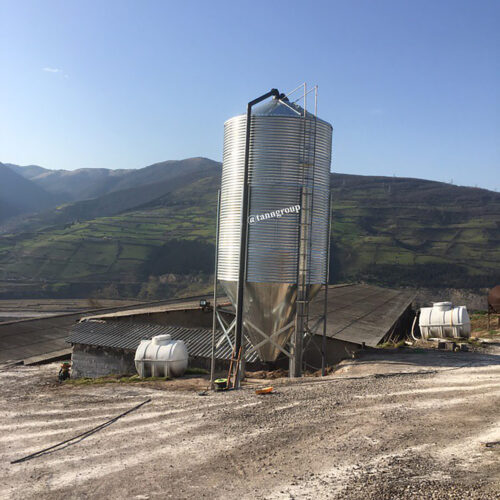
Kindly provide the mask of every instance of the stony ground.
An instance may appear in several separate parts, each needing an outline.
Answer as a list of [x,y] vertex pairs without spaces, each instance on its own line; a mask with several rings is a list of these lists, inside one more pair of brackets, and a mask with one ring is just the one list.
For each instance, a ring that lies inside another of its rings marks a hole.
[[[258,397],[250,387],[237,391],[199,396],[197,390],[168,390],[174,383],[60,386],[54,382],[58,365],[38,367],[2,367],[0,373],[0,498],[70,499],[75,498],[145,499],[149,498],[334,499],[500,499],[500,347],[492,343],[487,352],[459,353],[421,350],[383,351],[343,363],[338,371],[325,379],[311,378],[292,383],[285,380],[272,381],[276,393]],[[150,397],[153,401],[79,443],[19,464],[10,464],[11,461],[71,437],[106,421]]]

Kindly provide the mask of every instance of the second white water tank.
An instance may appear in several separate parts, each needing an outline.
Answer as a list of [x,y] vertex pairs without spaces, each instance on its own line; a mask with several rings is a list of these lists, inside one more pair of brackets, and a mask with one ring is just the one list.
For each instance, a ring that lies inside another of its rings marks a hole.
[[420,308],[420,314],[419,325],[422,337],[426,339],[431,338],[469,338],[471,330],[470,320],[466,306],[460,306],[454,307],[451,302],[438,302],[433,304],[433,307]]
[[142,377],[175,377],[182,376],[186,370],[188,365],[188,352],[183,340],[172,340],[171,335],[166,334],[156,336],[149,340],[142,340],[137,349],[135,355],[135,364],[138,374]]

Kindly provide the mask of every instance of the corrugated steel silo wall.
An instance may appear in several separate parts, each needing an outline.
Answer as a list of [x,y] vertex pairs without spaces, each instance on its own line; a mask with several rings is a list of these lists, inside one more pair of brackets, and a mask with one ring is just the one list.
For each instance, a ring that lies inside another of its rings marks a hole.
[[[321,284],[326,282],[328,223],[329,183],[332,131],[331,125],[319,119],[288,116],[252,116],[249,172],[250,192],[250,215],[261,215],[301,204],[301,189],[304,184],[304,160],[314,157],[314,192],[312,208],[311,253],[308,284]],[[218,279],[225,281],[237,281],[239,256],[241,204],[245,146],[246,115],[239,115],[225,122],[220,221]],[[298,246],[300,214],[293,212],[255,222],[249,226],[247,281],[259,283],[297,283]],[[305,151],[308,145],[313,145],[314,153]]]

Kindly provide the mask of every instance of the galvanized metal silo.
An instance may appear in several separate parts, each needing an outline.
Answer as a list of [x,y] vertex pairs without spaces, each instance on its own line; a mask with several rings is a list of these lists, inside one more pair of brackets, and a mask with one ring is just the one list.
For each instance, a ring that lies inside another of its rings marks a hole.
[[[331,156],[332,126],[281,95],[253,109],[250,128],[248,159],[249,218],[246,256],[246,278],[244,283],[243,328],[263,361],[274,361],[287,343],[296,325],[297,301],[299,297],[299,313],[302,304],[311,298],[327,280],[329,209],[329,183]],[[240,256],[242,200],[244,177],[247,115],[240,115],[227,120],[224,126],[224,145],[219,227],[217,276],[231,301],[236,304]]]

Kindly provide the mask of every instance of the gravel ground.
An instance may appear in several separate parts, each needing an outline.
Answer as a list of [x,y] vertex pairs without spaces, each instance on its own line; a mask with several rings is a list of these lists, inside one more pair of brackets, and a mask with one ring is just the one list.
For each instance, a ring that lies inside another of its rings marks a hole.
[[[299,381],[275,380],[275,394],[258,397],[251,388],[201,397],[194,391],[183,390],[171,382],[156,384],[57,385],[54,381],[59,365],[0,368],[0,498],[70,499],[75,498],[146,499],[150,498],[333,499],[500,499],[500,348],[492,344],[488,353],[416,352],[409,350],[376,353],[343,363],[336,373],[326,378],[307,378]],[[108,420],[150,397],[153,401],[77,444],[19,464],[9,462],[73,436]]]

